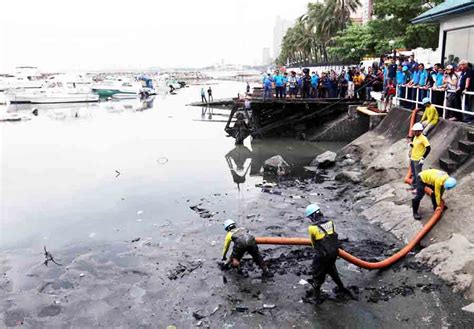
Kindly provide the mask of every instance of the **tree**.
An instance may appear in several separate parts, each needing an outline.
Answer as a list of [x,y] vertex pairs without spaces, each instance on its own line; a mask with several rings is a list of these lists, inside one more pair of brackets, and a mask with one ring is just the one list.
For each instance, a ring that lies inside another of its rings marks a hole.
[[330,54],[342,60],[349,60],[354,62],[358,62],[365,56],[373,51],[375,43],[370,32],[369,27],[353,23],[347,27],[344,31],[339,32],[337,36],[333,38],[333,45],[329,49]]

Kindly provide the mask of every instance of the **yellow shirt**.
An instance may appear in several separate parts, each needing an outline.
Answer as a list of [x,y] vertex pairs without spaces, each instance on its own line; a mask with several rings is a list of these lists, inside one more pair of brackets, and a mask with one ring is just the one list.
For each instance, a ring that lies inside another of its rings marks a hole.
[[437,206],[439,206],[441,202],[441,197],[444,190],[444,184],[446,180],[449,176],[446,172],[436,169],[429,169],[421,172],[419,175],[423,183],[434,186],[434,191],[436,199]]
[[353,81],[355,85],[361,85],[364,79],[362,75],[356,75],[353,77]]
[[422,122],[427,121],[428,121],[428,124],[432,124],[435,125],[438,123],[439,117],[438,111],[436,109],[434,105],[430,104],[429,106],[425,108],[423,115],[421,119]]
[[411,160],[415,161],[419,161],[423,156],[427,147],[431,145],[430,144],[426,136],[422,135],[416,136],[414,137],[413,142],[412,141],[413,146],[411,154]]
[[232,239],[232,231],[229,231],[226,235],[225,237],[223,253],[223,257],[226,257],[227,253],[231,243]]
[[[326,235],[323,230],[322,230],[316,225],[312,225],[308,227],[308,232],[310,236],[311,242],[314,248],[316,242],[319,240],[323,239]],[[325,229],[328,235],[335,233],[335,229],[334,225],[332,221],[327,222],[319,225]]]

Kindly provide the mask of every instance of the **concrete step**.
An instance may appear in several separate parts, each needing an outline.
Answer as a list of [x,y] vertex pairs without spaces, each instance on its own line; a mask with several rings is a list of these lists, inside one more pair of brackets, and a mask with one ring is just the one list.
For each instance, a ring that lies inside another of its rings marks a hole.
[[469,157],[469,154],[458,149],[449,148],[448,150],[449,156],[452,160],[456,161],[458,164],[459,165],[463,164]]
[[457,169],[458,165],[459,164],[455,161],[449,158],[440,158],[439,161],[440,167],[448,173],[452,173],[453,172]]
[[462,140],[458,142],[459,149],[464,152],[470,154],[468,155],[473,155],[474,153],[474,141],[464,140]]
[[474,130],[469,130],[467,133],[468,140],[474,142]]

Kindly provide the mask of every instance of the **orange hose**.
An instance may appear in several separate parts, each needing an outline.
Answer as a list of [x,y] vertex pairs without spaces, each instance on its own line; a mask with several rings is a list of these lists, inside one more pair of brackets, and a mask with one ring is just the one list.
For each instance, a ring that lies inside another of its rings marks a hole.
[[[359,267],[372,270],[385,268],[393,264],[398,261],[409,253],[425,236],[436,224],[441,218],[444,207],[444,201],[442,201],[440,206],[436,208],[435,212],[429,220],[423,227],[421,231],[407,244],[400,250],[391,256],[379,262],[370,262],[362,260],[350,254],[342,249],[339,249],[339,256],[349,262]],[[289,245],[306,245],[311,246],[311,240],[307,238],[295,238],[273,237],[256,237],[257,244]],[[409,136],[412,136],[411,128],[415,122],[417,109],[415,109],[411,115]],[[411,184],[412,180],[410,167],[404,180],[406,184]],[[425,187],[425,192],[429,195],[434,192],[430,189]]]
[[[422,229],[411,241],[395,254],[379,262],[370,262],[362,260],[350,254],[342,249],[339,249],[339,256],[351,263],[362,268],[373,270],[388,267],[407,255],[424,237],[435,225],[441,218],[444,206],[444,202],[442,205],[436,209],[429,221],[424,225]],[[257,244],[288,245],[306,245],[311,246],[311,240],[307,238],[296,238],[274,237],[256,237]]]

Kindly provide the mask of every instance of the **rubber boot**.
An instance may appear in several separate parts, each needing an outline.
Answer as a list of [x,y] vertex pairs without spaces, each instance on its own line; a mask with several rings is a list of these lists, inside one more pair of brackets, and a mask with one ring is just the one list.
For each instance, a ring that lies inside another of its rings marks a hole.
[[413,215],[414,219],[417,220],[421,220],[421,216],[418,213],[419,206],[421,201],[413,199],[412,201]]
[[320,305],[324,300],[321,295],[321,286],[319,285],[314,285],[314,293],[313,295],[315,304]]
[[431,199],[434,212],[435,211],[437,207],[436,197],[434,191],[431,195]]

